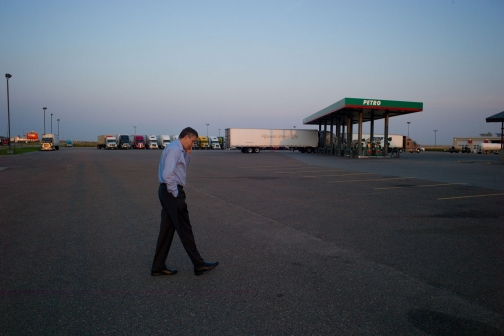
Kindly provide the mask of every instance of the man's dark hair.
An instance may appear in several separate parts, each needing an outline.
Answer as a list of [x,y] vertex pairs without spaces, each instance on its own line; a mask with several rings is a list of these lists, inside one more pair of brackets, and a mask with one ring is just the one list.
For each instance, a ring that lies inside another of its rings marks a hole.
[[191,127],[187,127],[183,129],[180,134],[179,137],[181,139],[188,135],[191,137],[193,136],[198,137],[198,132],[192,128]]

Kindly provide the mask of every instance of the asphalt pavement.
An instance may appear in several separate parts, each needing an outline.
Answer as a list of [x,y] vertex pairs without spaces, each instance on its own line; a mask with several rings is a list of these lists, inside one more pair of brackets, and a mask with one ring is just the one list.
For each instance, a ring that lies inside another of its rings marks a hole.
[[157,197],[159,150],[108,151],[91,148],[63,148],[54,152],[40,152],[0,158],[0,335],[42,334],[47,335],[200,335],[504,335],[504,165],[493,155],[434,153],[402,154],[400,159],[355,159],[284,151],[243,154],[237,151],[195,151],[188,171],[186,195],[197,244],[206,261],[220,261],[219,267],[201,276],[194,276],[192,266],[177,236],[167,260],[168,267],[178,269],[178,275],[151,277],[150,269],[159,227],[160,207]]

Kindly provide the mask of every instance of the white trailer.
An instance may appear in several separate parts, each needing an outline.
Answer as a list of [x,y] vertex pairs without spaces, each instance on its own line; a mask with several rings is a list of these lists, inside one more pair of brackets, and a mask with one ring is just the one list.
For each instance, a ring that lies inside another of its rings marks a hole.
[[157,141],[158,147],[159,149],[163,149],[167,146],[170,145],[171,141],[171,137],[168,135],[160,135],[157,137]]
[[262,150],[273,149],[285,149],[298,150],[302,152],[310,153],[317,149],[318,143],[318,130],[288,129],[255,129],[229,128],[225,130],[225,141],[226,149],[236,148],[241,150],[244,153],[258,153]]
[[486,154],[491,153],[498,154],[498,153],[501,148],[501,144],[499,143],[481,143],[478,148],[478,154]]
[[157,138],[155,135],[147,135],[145,136],[146,148],[153,149],[158,149],[158,145]]

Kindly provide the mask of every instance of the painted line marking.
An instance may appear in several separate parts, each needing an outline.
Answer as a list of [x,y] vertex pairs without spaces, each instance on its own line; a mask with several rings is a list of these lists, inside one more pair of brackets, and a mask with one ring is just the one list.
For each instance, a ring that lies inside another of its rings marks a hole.
[[324,175],[306,176],[302,176],[305,178],[311,178],[324,177],[341,176],[357,175],[372,174],[377,174],[375,173],[351,173],[349,174],[338,174]]
[[243,167],[239,167],[237,168],[248,169],[258,169],[256,170],[265,169],[273,169],[278,168],[295,167],[301,167],[305,168],[307,166],[299,165],[289,165],[285,166],[253,166]]
[[371,179],[355,180],[337,181],[329,181],[329,183],[334,183],[351,182],[355,182],[379,180],[379,181],[384,180],[401,179],[412,179],[415,177],[399,177],[395,178],[385,178]]
[[323,173],[326,172],[343,171],[340,169],[336,170],[310,170],[300,171],[282,172],[276,172],[274,173],[283,174],[291,174],[298,173],[315,172],[319,172]]
[[453,197],[443,198],[437,198],[437,200],[446,200],[457,199],[468,198],[483,197],[496,196],[500,196],[504,195],[504,193],[500,193],[496,194],[484,194],[480,195],[464,196]]
[[428,187],[443,186],[452,185],[456,185],[469,184],[467,183],[449,183],[447,184],[439,184],[425,185],[407,186],[388,187],[384,188],[373,188],[376,190],[397,189],[400,188],[404,188],[423,187]]

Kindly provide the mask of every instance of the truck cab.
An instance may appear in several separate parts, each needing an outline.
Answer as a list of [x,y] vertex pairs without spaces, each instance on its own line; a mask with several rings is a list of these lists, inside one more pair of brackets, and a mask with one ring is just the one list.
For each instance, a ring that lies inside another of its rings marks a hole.
[[66,147],[73,147],[73,141],[71,140],[67,140],[66,145]]
[[130,139],[128,135],[124,134],[118,134],[117,137],[117,145],[118,149],[131,149],[130,144]]
[[221,147],[218,138],[214,136],[209,136],[208,141],[209,139],[209,145],[210,149],[221,149]]
[[199,135],[198,140],[199,149],[207,149],[211,148],[209,146],[208,138],[205,136],[200,136]]
[[171,144],[171,137],[168,135],[160,135],[157,137],[157,141],[158,147],[159,149],[163,149],[169,145]]
[[54,134],[43,134],[42,136],[41,149],[42,151],[46,151],[59,150],[59,137]]
[[134,135],[133,138],[133,148],[138,149],[145,149],[145,141],[143,136],[139,135]]
[[146,144],[146,148],[153,149],[158,149],[157,137],[154,135],[146,135],[145,138]]

